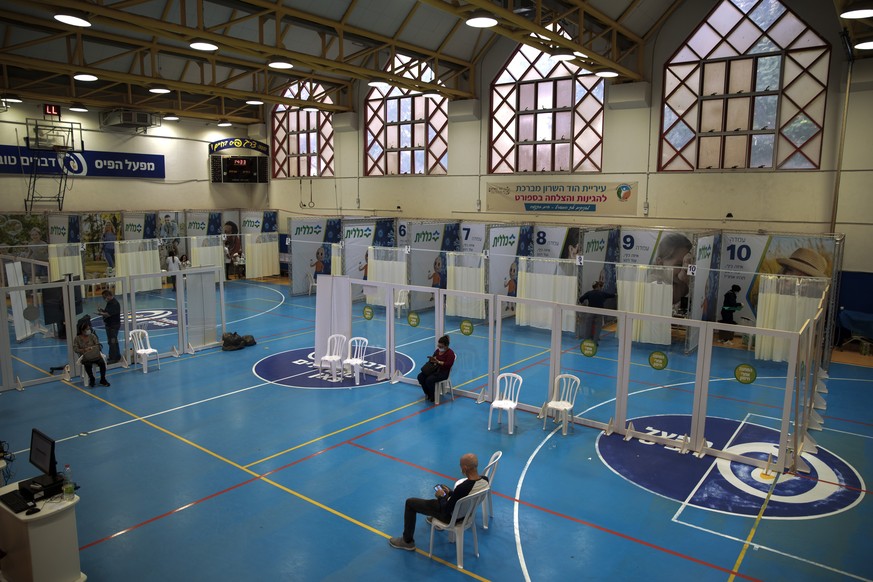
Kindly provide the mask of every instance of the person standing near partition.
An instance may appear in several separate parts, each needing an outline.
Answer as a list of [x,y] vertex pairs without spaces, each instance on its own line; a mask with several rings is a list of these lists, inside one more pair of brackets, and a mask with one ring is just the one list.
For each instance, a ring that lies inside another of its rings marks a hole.
[[102,292],[102,296],[106,303],[104,308],[97,311],[102,316],[105,328],[109,350],[107,363],[112,364],[117,363],[121,359],[118,341],[118,334],[121,326],[120,315],[120,305],[118,301],[114,296],[113,292],[107,289]]

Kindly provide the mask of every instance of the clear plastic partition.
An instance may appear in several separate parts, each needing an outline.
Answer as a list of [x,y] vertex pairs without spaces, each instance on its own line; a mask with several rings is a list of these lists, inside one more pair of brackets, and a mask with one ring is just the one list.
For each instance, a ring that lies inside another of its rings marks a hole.
[[450,346],[455,354],[455,360],[450,377],[455,391],[462,390],[476,397],[488,384],[489,364],[492,360],[492,343],[493,331],[490,325],[494,318],[490,315],[494,306],[490,295],[456,291],[443,291],[443,298],[443,330],[450,340]]
[[[627,335],[625,346],[627,398],[625,415],[627,423],[632,423],[635,431],[671,439],[691,435],[691,416],[694,410],[694,400],[698,353],[686,354],[685,340],[690,328],[684,320],[663,316],[628,313],[625,327]],[[619,294],[620,304],[622,289],[620,285]]]
[[[183,315],[175,320],[183,325],[182,334],[186,351],[207,347],[221,341],[221,337],[226,328],[225,313],[224,286],[220,283],[223,277],[222,270],[214,268],[194,268],[185,270],[183,277],[184,284]],[[168,331],[165,338],[170,338]]]
[[[6,342],[8,342],[10,356],[8,363],[15,386],[37,380],[43,380],[51,377],[53,373],[60,373],[69,362],[65,306],[67,302],[64,284],[45,284],[31,287],[14,286],[3,293],[4,304],[9,306],[7,313]],[[82,305],[82,295],[78,294],[79,304]],[[69,339],[76,333],[74,329]],[[18,276],[13,275],[10,281]]]
[[[179,307],[182,303],[182,288],[179,284],[174,291],[171,282],[162,283],[162,276],[130,276],[132,292],[127,306],[128,330],[139,329],[148,331],[150,345],[161,354],[168,353],[175,347],[181,351],[182,342],[179,324]],[[209,293],[215,293],[213,288]]]
[[[372,285],[368,285],[366,281],[351,280],[351,295],[352,299],[351,314],[351,330],[350,339],[354,337],[364,337],[368,342],[363,369],[365,374],[381,377],[387,371],[388,361],[387,357],[388,337],[388,331],[386,317],[391,318],[394,310],[384,308],[384,295],[392,290],[388,287],[376,287]],[[367,301],[368,297],[372,299],[376,294],[383,298],[375,305]]]
[[437,288],[409,287],[409,297],[418,296],[419,300],[417,306],[409,302],[404,305],[400,304],[402,288],[394,288],[394,301],[398,302],[392,311],[386,313],[392,320],[395,345],[395,367],[409,380],[417,383],[417,376],[423,364],[427,361],[427,357],[433,353],[436,347],[436,339],[442,330],[442,322],[436,319]]
[[531,411],[539,411],[550,394],[550,373],[552,353],[552,335],[553,321],[556,308],[555,304],[546,301],[500,296],[498,302],[499,309],[495,315],[498,319],[497,334],[495,378],[502,373],[511,372],[521,375],[523,382],[519,396],[519,407]]
[[573,409],[574,415],[586,421],[605,424],[615,415],[616,384],[619,372],[619,337],[615,310],[581,307],[561,306],[563,320],[570,316],[577,320],[577,333],[561,332],[561,346],[556,375],[569,374],[579,378],[580,383]]

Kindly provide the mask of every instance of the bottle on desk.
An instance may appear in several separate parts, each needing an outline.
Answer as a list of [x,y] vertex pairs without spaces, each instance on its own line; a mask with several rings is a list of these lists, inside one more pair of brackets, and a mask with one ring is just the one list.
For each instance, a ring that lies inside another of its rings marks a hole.
[[70,465],[66,463],[64,470],[63,497],[64,501],[71,501],[74,499],[75,491],[75,485],[73,481],[72,469]]

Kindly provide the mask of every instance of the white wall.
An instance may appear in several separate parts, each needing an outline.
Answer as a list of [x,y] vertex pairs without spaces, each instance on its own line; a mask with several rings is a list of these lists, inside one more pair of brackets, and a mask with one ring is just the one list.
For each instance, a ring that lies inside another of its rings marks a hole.
[[[847,233],[843,270],[873,272],[873,206],[869,192],[873,177],[873,161],[869,144],[873,129],[873,65],[873,59],[856,62],[850,100],[841,175],[838,171],[845,81],[848,69],[838,35],[840,28],[832,4],[818,0],[792,0],[789,5],[833,45],[821,171],[658,173],[657,166],[663,64],[715,4],[716,0],[687,1],[648,43],[646,76],[651,85],[651,107],[605,110],[603,174],[574,175],[571,179],[605,182],[637,181],[641,188],[636,217],[567,217],[557,214],[512,214],[487,212],[484,196],[487,182],[517,181],[517,176],[487,176],[489,83],[515,46],[506,38],[496,43],[485,57],[477,79],[482,122],[450,122],[449,176],[362,178],[362,119],[358,131],[335,133],[337,179],[276,180],[267,185],[208,184],[206,143],[230,135],[246,135],[243,127],[227,131],[199,123],[181,123],[149,132],[148,137],[97,133],[96,116],[84,117],[87,147],[167,154],[167,179],[162,182],[86,179],[75,181],[64,210],[208,208],[274,208],[280,211],[280,226],[292,215],[384,216],[410,218],[438,218],[491,222],[504,221],[651,226],[813,233],[830,232],[835,185],[839,182],[839,202],[834,231]],[[0,177],[0,212],[21,211],[26,184],[23,179]],[[0,143],[13,144],[25,116],[36,116],[36,110],[22,116],[18,107],[0,116]],[[538,175],[539,180],[567,181],[567,174]],[[363,111],[363,90],[358,97],[358,113]],[[643,201],[649,202],[649,214],[644,216]]]

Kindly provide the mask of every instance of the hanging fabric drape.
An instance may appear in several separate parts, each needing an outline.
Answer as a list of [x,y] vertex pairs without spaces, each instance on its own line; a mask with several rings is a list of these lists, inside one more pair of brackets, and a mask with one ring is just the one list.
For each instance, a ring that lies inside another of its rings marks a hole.
[[[814,317],[828,284],[827,279],[764,274],[760,274],[759,279],[757,316],[756,327],[798,332],[806,321]],[[789,360],[789,340],[758,334],[755,343],[755,358],[779,362]]]
[[278,233],[263,233],[259,234],[244,234],[246,270],[246,278],[251,279],[278,275],[279,271]]
[[[480,253],[462,253],[450,252],[446,254],[447,260],[447,289],[480,293],[485,293],[485,265],[484,256]],[[446,315],[481,319],[485,318],[486,307],[484,300],[448,295],[446,299]]]
[[196,237],[190,237],[191,253],[191,267],[217,267],[224,268],[224,249],[221,237],[217,235],[212,236]]
[[49,277],[50,281],[58,281],[64,279],[65,274],[70,274],[74,277],[83,278],[83,263],[80,251],[80,245],[76,243],[65,243],[61,244],[48,244],[49,260]]
[[[407,273],[407,255],[403,248],[369,246],[368,251],[368,280],[403,285],[408,284]],[[371,305],[384,305],[384,298],[381,293],[366,295],[366,302]]]
[[138,292],[158,289],[162,288],[160,272],[161,273],[160,257],[157,239],[144,239],[142,240],[120,241],[116,242],[117,275],[121,277],[148,274],[158,274],[154,277],[136,279],[133,291]]
[[[538,299],[556,303],[575,305],[577,297],[578,286],[577,267],[574,260],[519,257],[518,282],[517,298]],[[516,324],[548,329],[552,327],[552,307],[529,306],[519,302],[516,306]],[[562,317],[562,331],[575,331],[575,311],[566,311]]]
[[343,265],[343,246],[339,243],[331,243],[331,276],[340,276],[344,274]]
[[[618,310],[636,313],[668,316],[672,316],[672,268],[643,265],[626,265],[618,264],[617,269],[617,282]],[[633,320],[631,332],[633,341],[667,345],[671,344],[671,330],[670,323]]]

